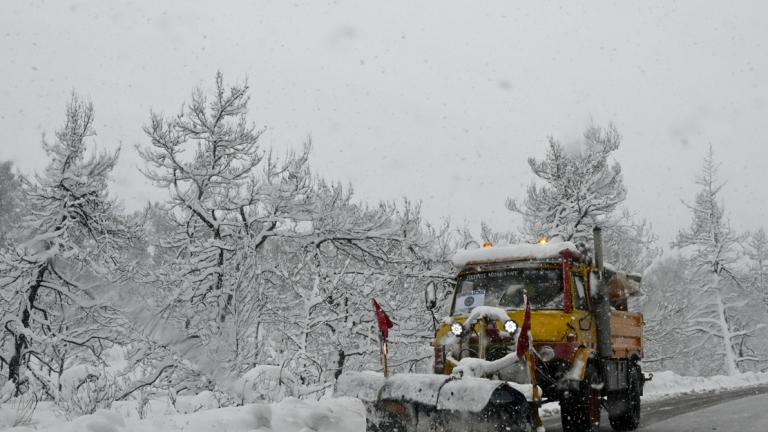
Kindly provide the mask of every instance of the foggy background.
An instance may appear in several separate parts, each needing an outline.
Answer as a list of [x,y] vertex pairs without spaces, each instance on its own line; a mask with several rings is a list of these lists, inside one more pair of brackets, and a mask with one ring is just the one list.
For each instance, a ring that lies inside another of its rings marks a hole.
[[640,2],[635,5],[605,2],[558,3],[538,2],[529,8],[498,1],[474,6],[452,2],[391,2],[383,3],[247,1],[3,2],[0,24],[0,160],[12,159],[23,172],[42,169],[46,161],[39,140],[44,131],[50,136],[63,120],[63,109],[73,89],[92,99],[96,110],[97,143],[108,148],[123,146],[112,189],[130,211],[168,195],[152,187],[137,169],[141,162],[134,147],[148,142],[141,129],[152,110],[174,115],[195,85],[210,89],[217,69],[231,82],[247,78],[251,88],[250,118],[268,129],[261,141],[281,153],[313,138],[312,167],[322,176],[353,185],[359,200],[421,199],[425,215],[435,223],[445,216],[476,229],[483,219],[499,230],[514,229],[519,220],[503,206],[506,197],[521,198],[533,177],[526,162],[529,156],[542,157],[549,134],[567,143],[576,139],[591,121],[602,126],[613,120],[625,139],[615,155],[623,168],[628,194],[626,206],[650,221],[664,246],[691,218],[680,199],[691,201],[697,189],[693,182],[710,143],[721,166],[725,208],[736,230],[764,227],[768,214],[765,189],[767,92],[763,80],[768,70],[766,7],[762,2]]

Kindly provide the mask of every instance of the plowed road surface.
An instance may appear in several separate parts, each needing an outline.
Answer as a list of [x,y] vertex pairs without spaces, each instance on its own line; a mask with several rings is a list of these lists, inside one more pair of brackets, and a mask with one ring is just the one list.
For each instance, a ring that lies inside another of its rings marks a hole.
[[[768,386],[757,387],[719,392],[677,396],[673,398],[649,402],[643,402],[640,432],[698,432],[702,431],[735,432],[768,432]],[[559,416],[543,419],[547,432],[562,431]],[[611,431],[607,415],[603,413],[600,431]]]

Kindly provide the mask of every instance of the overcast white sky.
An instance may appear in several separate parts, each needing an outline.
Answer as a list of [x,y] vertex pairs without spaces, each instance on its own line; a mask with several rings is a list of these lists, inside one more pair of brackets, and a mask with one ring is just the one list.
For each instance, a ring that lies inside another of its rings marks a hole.
[[359,198],[370,200],[408,198],[422,200],[426,216],[436,221],[445,216],[477,226],[484,219],[500,230],[512,228],[517,220],[503,207],[506,196],[522,197],[532,177],[525,159],[544,154],[547,135],[571,143],[591,120],[601,125],[613,120],[625,138],[616,158],[624,169],[629,208],[651,221],[664,242],[689,221],[689,214],[679,200],[692,198],[696,190],[693,181],[709,143],[722,164],[723,198],[733,225],[741,230],[768,226],[768,142],[768,90],[764,81],[768,74],[768,6],[763,2],[530,2],[417,2],[157,1],[3,1],[0,10],[0,160],[13,159],[24,172],[42,168],[45,162],[39,139],[43,131],[51,134],[62,123],[64,106],[72,89],[89,97],[96,107],[98,144],[124,147],[114,189],[130,210],[166,195],[150,186],[135,169],[141,163],[133,146],[147,143],[141,130],[151,110],[175,113],[196,85],[210,86],[217,68],[233,81],[247,77],[252,87],[251,119],[268,128],[263,143],[281,150],[298,147],[311,135],[314,145],[313,168],[327,178],[353,183]]

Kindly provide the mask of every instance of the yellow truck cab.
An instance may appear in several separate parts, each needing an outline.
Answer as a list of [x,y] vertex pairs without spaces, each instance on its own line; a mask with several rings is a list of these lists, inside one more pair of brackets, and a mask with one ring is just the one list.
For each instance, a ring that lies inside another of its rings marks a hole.
[[[573,432],[598,430],[601,401],[605,401],[611,423],[615,430],[635,430],[639,424],[640,398],[645,377],[641,372],[639,362],[643,355],[643,319],[641,314],[627,311],[627,297],[639,293],[640,277],[620,272],[602,264],[602,256],[590,257],[585,250],[569,242],[527,244],[497,247],[488,244],[483,248],[459,252],[452,260],[458,271],[449,314],[437,329],[435,340],[435,374],[450,374],[463,358],[476,358],[492,361],[502,359],[515,349],[517,334],[523,320],[526,296],[531,304],[531,333],[536,359],[536,380],[546,401],[560,401],[564,430]],[[507,367],[492,372],[491,379],[520,382],[528,375],[521,368]],[[594,243],[599,246],[599,230]]]

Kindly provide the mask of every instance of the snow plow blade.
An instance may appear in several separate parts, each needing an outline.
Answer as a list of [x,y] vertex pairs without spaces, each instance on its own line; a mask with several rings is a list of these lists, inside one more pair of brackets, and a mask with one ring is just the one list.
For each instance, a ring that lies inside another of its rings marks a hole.
[[412,432],[433,431],[490,432],[494,431],[517,432],[529,432],[535,429],[532,418],[532,411],[525,395],[505,382],[478,378],[455,378],[443,375],[413,374],[399,374],[385,379],[381,374],[368,372],[342,374],[337,381],[335,395],[355,397],[361,400],[366,408],[367,432]]

